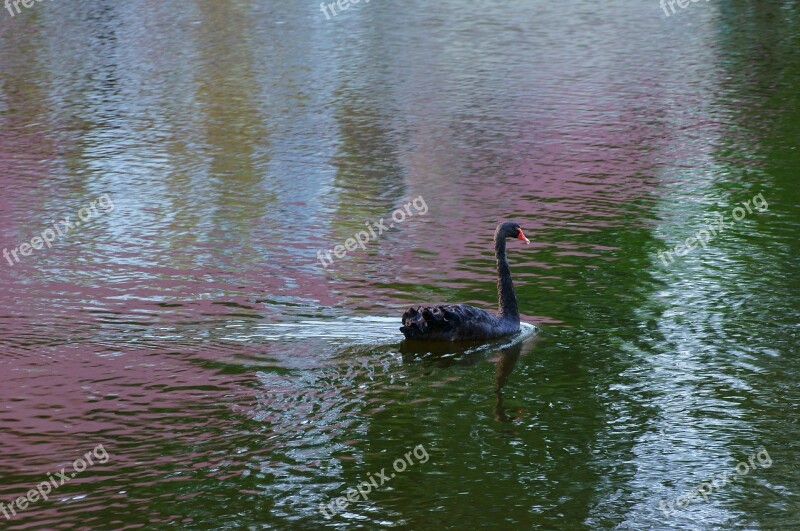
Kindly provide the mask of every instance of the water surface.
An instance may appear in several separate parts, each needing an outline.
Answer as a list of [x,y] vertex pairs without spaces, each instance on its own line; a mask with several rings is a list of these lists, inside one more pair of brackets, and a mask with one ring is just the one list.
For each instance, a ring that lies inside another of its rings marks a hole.
[[[799,12],[792,1],[694,3],[667,18],[656,1],[638,2],[362,2],[327,21],[315,2],[165,2],[39,2],[14,17],[0,12],[0,248],[17,249],[19,261],[0,257],[0,501],[8,503],[101,444],[110,455],[0,525],[9,529],[315,529],[463,529],[791,529],[800,527],[798,395],[800,169]],[[518,220],[533,243],[508,247],[524,322],[539,326],[509,340],[427,354],[400,344],[399,316],[412,303],[464,302],[488,309],[496,306],[491,237],[498,221]],[[411,452],[411,465],[363,499],[327,519],[322,508]],[[702,247],[667,263],[660,258],[723,214],[731,225]],[[19,248],[69,216],[71,224],[94,202],[96,211],[86,223],[23,257]],[[382,220],[388,230],[325,268],[317,257]],[[714,492],[680,509],[674,501],[714,478]],[[767,206],[733,220],[736,207],[760,194]],[[425,205],[388,229],[392,214],[420,197]],[[760,451],[762,457],[738,475],[735,467]]]

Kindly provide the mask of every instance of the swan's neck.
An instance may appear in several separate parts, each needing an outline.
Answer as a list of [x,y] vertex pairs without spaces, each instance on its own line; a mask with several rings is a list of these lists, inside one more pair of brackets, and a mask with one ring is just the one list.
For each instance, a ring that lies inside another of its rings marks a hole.
[[498,278],[497,283],[499,307],[499,315],[504,318],[507,318],[519,321],[519,310],[511,276],[510,269],[506,254],[506,244],[504,238],[498,238],[495,243],[495,247],[497,262],[497,270]]

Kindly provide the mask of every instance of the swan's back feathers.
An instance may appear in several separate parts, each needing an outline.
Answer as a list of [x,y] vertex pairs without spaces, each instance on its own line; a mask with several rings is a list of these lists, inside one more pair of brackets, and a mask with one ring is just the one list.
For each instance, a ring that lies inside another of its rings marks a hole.
[[[489,314],[483,310],[468,305],[460,304],[458,305],[444,305],[425,307],[411,308],[403,314],[403,326],[399,329],[407,339],[444,341],[498,337],[515,331],[498,318]],[[520,328],[517,321],[516,329]]]

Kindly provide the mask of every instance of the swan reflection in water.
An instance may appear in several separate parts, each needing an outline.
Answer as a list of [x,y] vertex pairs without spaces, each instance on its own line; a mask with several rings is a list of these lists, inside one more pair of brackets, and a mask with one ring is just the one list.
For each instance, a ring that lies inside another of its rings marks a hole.
[[404,363],[422,363],[442,370],[452,366],[472,366],[488,359],[495,362],[494,392],[496,399],[493,411],[496,421],[511,423],[517,418],[509,417],[504,406],[504,389],[520,357],[531,352],[539,338],[538,328],[528,325],[523,326],[532,328],[520,333],[521,337],[512,338],[512,343],[499,341],[488,344],[484,342],[465,342],[451,343],[431,342],[427,343],[405,340],[400,345],[400,351]]

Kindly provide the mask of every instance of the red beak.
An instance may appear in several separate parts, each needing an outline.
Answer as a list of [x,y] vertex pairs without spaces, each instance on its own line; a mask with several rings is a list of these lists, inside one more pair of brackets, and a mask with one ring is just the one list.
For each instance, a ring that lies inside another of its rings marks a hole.
[[518,239],[522,240],[526,242],[526,244],[530,244],[530,240],[526,237],[525,236],[521,229],[517,229],[519,230],[519,234]]

